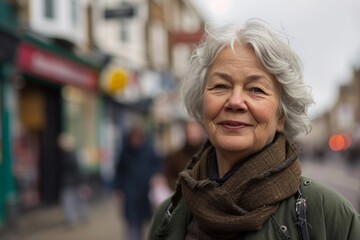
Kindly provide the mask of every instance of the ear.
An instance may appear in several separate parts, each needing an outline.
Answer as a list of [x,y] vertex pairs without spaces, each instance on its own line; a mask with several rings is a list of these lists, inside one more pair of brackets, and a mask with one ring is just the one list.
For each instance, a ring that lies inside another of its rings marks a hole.
[[276,130],[279,132],[283,132],[283,131],[285,127],[285,116],[282,112],[280,116],[281,117],[279,117]]

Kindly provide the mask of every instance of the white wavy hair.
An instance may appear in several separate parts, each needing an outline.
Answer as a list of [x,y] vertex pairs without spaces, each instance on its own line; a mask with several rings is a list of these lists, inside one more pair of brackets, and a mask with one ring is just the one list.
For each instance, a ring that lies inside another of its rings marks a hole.
[[250,19],[244,25],[240,26],[234,24],[222,26],[223,27],[206,24],[204,37],[194,51],[189,63],[189,70],[180,87],[180,92],[189,115],[196,119],[201,125],[203,122],[203,93],[208,69],[219,53],[224,47],[229,46],[235,51],[234,46],[237,41],[245,44],[249,47],[254,50],[255,54],[267,71],[273,75],[281,87],[280,107],[279,112],[285,115],[285,125],[284,134],[291,139],[302,133],[308,133],[311,129],[311,122],[307,112],[309,106],[314,103],[310,88],[304,83],[301,62],[299,58],[289,45],[288,40],[284,34],[277,31],[264,21],[259,19]]

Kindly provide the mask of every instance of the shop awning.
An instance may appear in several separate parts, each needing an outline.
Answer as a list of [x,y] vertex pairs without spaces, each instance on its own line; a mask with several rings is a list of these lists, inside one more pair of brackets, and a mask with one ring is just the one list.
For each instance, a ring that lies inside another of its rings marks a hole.
[[16,59],[17,66],[25,73],[48,80],[61,85],[71,85],[90,90],[95,90],[98,88],[99,72],[100,67],[83,58],[81,58],[73,53],[56,45],[50,41],[43,41],[29,35],[25,35],[22,39],[18,47]]

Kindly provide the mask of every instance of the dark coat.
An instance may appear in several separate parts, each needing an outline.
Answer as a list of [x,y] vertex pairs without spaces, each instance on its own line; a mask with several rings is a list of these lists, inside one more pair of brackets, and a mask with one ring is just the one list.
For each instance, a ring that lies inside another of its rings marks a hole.
[[83,178],[81,170],[79,164],[76,152],[74,151],[63,151],[61,154],[61,184],[63,188],[70,187],[74,187],[78,186],[83,183]]
[[118,158],[116,168],[116,175],[114,184],[115,190],[119,190],[123,193],[125,198],[124,207],[125,217],[130,224],[141,224],[150,219],[152,212],[151,206],[148,195],[149,193],[149,179],[155,174],[159,172],[161,161],[161,159],[149,138],[140,146],[135,148],[126,144]]
[[[319,240],[337,240],[341,239],[354,240],[360,239],[360,219],[359,215],[350,204],[349,202],[337,193],[312,180],[302,177],[300,189],[307,204],[307,218],[309,226],[309,235],[310,239]],[[283,239],[300,239],[298,233],[296,224],[295,200],[295,196],[282,201],[276,213],[262,226],[261,230],[247,233],[243,235],[243,240],[253,240],[266,239],[270,240]],[[186,229],[191,219],[191,214],[187,209],[182,199],[169,217],[166,212],[167,207],[170,202],[170,198],[161,205],[152,222],[148,240],[161,239],[167,239],[176,240],[185,239]],[[168,221],[165,225],[166,219],[167,217]]]
[[185,144],[185,146],[179,150],[168,155],[164,161],[164,173],[167,179],[170,188],[174,191],[175,189],[176,182],[179,176],[179,173],[184,170],[187,164],[199,150],[201,147],[202,143],[199,144],[195,146],[192,146],[188,144]]

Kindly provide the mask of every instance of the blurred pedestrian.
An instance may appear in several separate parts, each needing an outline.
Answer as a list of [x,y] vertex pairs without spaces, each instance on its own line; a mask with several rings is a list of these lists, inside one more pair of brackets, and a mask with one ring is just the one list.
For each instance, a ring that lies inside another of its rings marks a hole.
[[303,80],[301,66],[298,57],[282,34],[260,19],[251,19],[243,25],[211,26],[206,27],[207,34],[194,52],[189,65],[189,73],[182,83],[181,90],[189,114],[202,124],[208,138],[202,148],[180,174],[174,195],[161,205],[152,222],[149,239],[195,239],[199,240],[216,239],[317,239],[336,240],[340,239],[357,240],[360,235],[360,216],[345,198],[335,191],[301,175],[300,149],[294,138],[299,134],[310,132],[310,120],[307,114],[307,109],[313,101],[310,91]]
[[120,202],[123,206],[122,210],[126,221],[128,225],[128,234],[127,239],[132,240],[142,240],[143,238],[144,224],[149,222],[152,215],[152,210],[149,198],[150,188],[150,182],[152,177],[159,172],[161,164],[161,158],[156,149],[150,136],[147,136],[144,128],[140,125],[136,125],[131,127],[125,139],[125,142],[121,152],[117,160],[116,169],[116,174],[114,184],[115,190]]
[[169,186],[173,192],[175,189],[175,185],[178,178],[178,174],[185,169],[185,167],[192,158],[195,153],[200,150],[200,148],[204,141],[204,137],[203,130],[200,124],[195,121],[190,119],[187,119],[182,122],[182,126],[184,131],[184,142],[183,146],[179,149],[171,153],[165,158],[164,163],[164,173],[168,181]]
[[83,222],[88,220],[88,210],[87,199],[90,193],[90,188],[85,184],[84,177],[81,170],[77,153],[75,147],[75,143],[74,139],[71,134],[65,133],[61,133],[58,138],[58,144],[60,148],[61,152],[61,203],[64,211],[65,219],[67,224],[72,227],[76,226],[76,223]]

